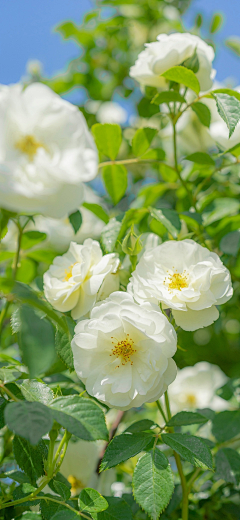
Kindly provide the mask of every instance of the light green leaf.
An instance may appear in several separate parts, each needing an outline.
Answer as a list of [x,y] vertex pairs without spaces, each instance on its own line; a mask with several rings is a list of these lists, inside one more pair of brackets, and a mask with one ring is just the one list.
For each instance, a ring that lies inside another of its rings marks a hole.
[[105,452],[101,465],[101,471],[111,468],[132,457],[133,457],[145,449],[151,442],[153,438],[153,434],[145,432],[131,433],[127,432],[120,435],[114,437],[108,445]]
[[81,205],[85,208],[90,211],[94,214],[101,220],[107,224],[109,221],[109,217],[105,210],[99,205],[97,204],[85,202]]
[[112,253],[114,250],[121,227],[121,222],[117,221],[115,218],[111,218],[108,223],[104,228],[101,234],[101,243],[106,253]]
[[141,161],[160,161],[164,160],[166,155],[164,150],[160,148],[155,148],[157,149],[151,148],[141,156]]
[[108,503],[108,507],[105,511],[97,513],[91,513],[93,520],[132,520],[132,516],[130,507],[128,505],[122,498],[112,497],[105,497]]
[[228,149],[223,152],[224,155],[228,153],[231,153],[233,156],[238,157],[240,156],[240,143],[239,143],[234,146]]
[[127,188],[128,180],[127,171],[124,165],[114,164],[113,165],[105,166],[102,173],[103,178],[106,189],[112,200],[115,205],[121,200],[125,193]]
[[80,511],[84,512],[85,511],[91,513],[98,513],[103,511],[107,509],[108,507],[108,503],[106,499],[97,491],[94,489],[90,488],[86,488],[81,491],[81,492],[79,496],[79,507]]
[[212,432],[213,434],[219,442],[223,442],[231,439],[240,434],[240,409],[235,411],[224,411],[217,414],[213,420],[212,427]]
[[78,232],[82,224],[82,216],[80,211],[78,209],[77,211],[69,215],[69,217],[68,217],[75,234]]
[[131,208],[126,212],[122,221],[121,226],[118,237],[118,240],[121,240],[125,235],[127,231],[132,225],[133,224],[139,224],[139,223],[149,212],[146,208],[134,209],[136,208]]
[[175,451],[183,458],[195,466],[205,468],[213,469],[212,456],[210,450],[203,440],[198,437],[193,436],[185,434],[174,433],[170,434],[162,434],[162,440]]
[[207,422],[208,420],[207,418],[199,413],[193,412],[183,411],[178,413],[174,416],[168,421],[167,426],[171,427],[175,427],[194,424],[202,424]]
[[211,113],[208,107],[204,104],[200,102],[195,102],[191,107],[198,117],[201,123],[205,126],[209,128],[211,121]]
[[172,495],[174,488],[173,475],[167,459],[164,454],[157,449],[156,448],[153,452],[145,453],[139,460],[135,468],[133,476],[133,493],[136,501],[149,516],[153,520],[158,520],[159,516],[168,504]]
[[181,223],[178,215],[176,211],[168,209],[162,208],[164,209],[156,209],[152,208],[150,209],[151,215],[152,217],[160,222],[161,222],[173,237],[173,238],[177,238],[179,231],[180,233],[181,227]]
[[210,166],[214,166],[215,164],[214,160],[213,160],[209,154],[202,152],[196,152],[192,154],[185,157],[185,160],[190,160],[188,161],[194,162],[198,164],[208,165]]
[[25,402],[12,402],[7,405],[4,413],[6,422],[10,430],[29,441],[31,444],[36,445],[40,441],[41,437],[51,429],[53,422],[52,416],[50,410],[40,402]]
[[199,82],[193,71],[185,67],[181,66],[176,66],[171,68],[163,74],[161,75],[163,76],[168,80],[178,83],[182,84],[194,91],[197,95],[200,91],[200,87]]
[[162,163],[159,167],[159,171],[162,177],[166,182],[170,182],[171,183],[176,181],[178,177],[176,170],[170,166],[166,164]]
[[217,221],[222,219],[227,216],[234,215],[238,213],[240,206],[240,202],[236,199],[226,197],[224,198],[218,198],[213,201],[210,205],[205,208],[202,215],[203,219],[203,225],[207,226]]
[[44,461],[47,457],[47,448],[42,439],[36,446],[32,446],[27,440],[16,435],[13,440],[13,450],[14,456],[18,465],[28,476],[33,486],[38,478],[44,475]]
[[28,511],[25,511],[22,515],[17,517],[17,520],[42,520],[40,513]]
[[53,418],[71,433],[77,437],[88,441],[92,441],[100,439],[104,440],[108,440],[108,432],[106,426],[104,414],[99,406],[95,402],[85,398],[76,395],[72,396],[66,396],[57,398],[52,401],[49,406],[51,409]]
[[216,101],[217,109],[219,114],[226,124],[229,130],[229,139],[234,131],[240,119],[240,102],[234,97],[230,95],[226,94],[213,94],[214,98]]
[[50,264],[52,263],[57,253],[51,250],[43,249],[35,249],[37,250],[32,250],[27,252],[27,256],[37,262],[43,262],[49,265]]
[[20,389],[23,395],[27,401],[32,402],[36,402],[34,401],[40,402],[47,405],[54,397],[53,391],[47,385],[36,380],[31,380],[25,379],[21,385],[17,385]]
[[161,92],[155,95],[151,102],[152,103],[159,105],[163,103],[175,102],[186,103],[186,101],[184,97],[182,96],[177,92],[173,90],[169,90],[171,91],[167,91]]
[[229,233],[222,238],[220,242],[220,249],[225,253],[236,257],[240,248],[240,228],[239,230],[233,231]]
[[226,46],[232,50],[238,56],[240,56],[240,38],[236,36],[226,39],[225,42]]
[[216,89],[212,91],[208,94],[205,94],[204,97],[209,98],[214,98],[214,94],[225,94],[229,96],[235,97],[236,99],[240,101],[240,93],[236,90],[231,89],[227,88],[219,88],[221,89]]
[[136,132],[133,138],[132,145],[133,154],[137,157],[141,156],[147,151],[150,146],[152,141],[158,132],[156,129],[145,127],[147,128],[139,128]]
[[24,233],[23,233],[22,237],[21,246],[22,249],[29,249],[43,241],[46,240],[47,236],[46,233],[43,233],[39,231],[28,231]]
[[223,23],[223,17],[221,13],[215,13],[212,18],[210,25],[210,33],[214,34],[215,33],[220,29]]
[[96,123],[98,124],[93,125],[91,129],[98,149],[101,152],[112,160],[115,160],[119,151],[120,146],[122,141],[122,136],[121,127],[116,124],[102,124]]
[[21,378],[22,374],[19,370],[17,370],[16,366],[7,366],[9,367],[4,367],[0,368],[0,381],[1,381],[5,384],[15,381],[20,378]]
[[217,452],[216,457],[216,478],[225,480],[225,482],[231,483],[237,486],[240,482],[240,456],[235,450],[228,448],[223,448]]
[[28,284],[32,282],[36,275],[36,264],[29,258],[25,258],[27,257],[21,259],[18,269],[16,277],[16,280],[23,283]]

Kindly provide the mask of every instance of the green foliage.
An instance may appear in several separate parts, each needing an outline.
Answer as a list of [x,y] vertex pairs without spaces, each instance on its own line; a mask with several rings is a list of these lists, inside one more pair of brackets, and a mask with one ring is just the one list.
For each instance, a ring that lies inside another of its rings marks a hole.
[[47,433],[51,429],[53,422],[52,416],[50,410],[40,402],[12,402],[7,405],[4,413],[6,422],[8,426],[13,432],[29,441],[31,444],[35,445],[39,442],[43,435]]
[[179,94],[180,93],[173,90],[169,90],[171,91],[166,91],[158,93],[155,95],[151,102],[157,105],[159,105],[165,103],[176,102],[185,103],[186,101],[184,97]]
[[173,238],[177,238],[178,234],[180,231],[181,227],[181,223],[178,215],[176,211],[167,209],[161,209],[157,210],[155,209],[151,209],[151,213],[152,217],[162,223],[165,228],[169,231]]
[[101,220],[106,223],[107,225],[109,221],[109,217],[105,210],[99,205],[97,204],[84,202],[82,205],[84,207],[90,211],[94,214]]
[[229,139],[234,131],[236,126],[240,119],[240,102],[234,97],[230,95],[222,93],[219,94],[213,94],[216,101],[218,112],[221,117],[227,125],[229,132]]
[[216,437],[217,441],[222,442],[229,440],[240,434],[240,410],[233,411],[224,411],[217,414],[213,420],[212,429],[212,434]]
[[212,18],[210,25],[210,31],[212,34],[215,33],[220,30],[220,29],[222,25],[224,20],[222,14],[220,13],[215,13]]
[[191,108],[195,113],[198,117],[201,123],[205,126],[209,128],[211,121],[211,113],[208,107],[203,103],[199,102],[195,102],[191,107]]
[[111,218],[108,223],[104,228],[101,234],[101,242],[104,249],[106,253],[111,253],[113,252],[118,238],[119,232],[121,228],[121,223],[114,218]]
[[74,371],[73,355],[71,347],[71,342],[73,335],[74,330],[74,326],[68,317],[67,321],[69,326],[69,330],[68,333],[65,332],[61,330],[56,329],[55,342],[55,347],[58,355],[63,362],[70,371]]
[[229,233],[222,238],[220,242],[220,247],[223,252],[230,255],[237,256],[238,252],[240,248],[240,230],[236,230]]
[[98,513],[103,511],[107,509],[108,507],[108,503],[106,499],[95,490],[91,488],[86,488],[81,491],[81,492],[79,496],[79,507],[80,511],[84,512],[85,511],[91,513]]
[[240,456],[235,450],[228,448],[223,448],[219,450],[216,456],[216,478],[225,480],[225,481],[233,484],[238,485],[240,481]]
[[127,187],[128,180],[127,171],[124,165],[118,164],[114,164],[110,165],[104,166],[102,174],[106,190],[110,196],[115,206],[119,201],[120,201],[125,194]]
[[122,139],[121,127],[119,125],[111,124],[96,124],[92,127],[92,131],[98,150],[112,160],[115,160],[118,154]]
[[107,447],[101,465],[101,471],[106,470],[113,467],[145,450],[152,440],[153,436],[152,434],[145,432],[140,432],[132,433],[128,431],[120,435],[113,438]]
[[148,149],[157,133],[157,129],[149,128],[145,127],[147,128],[141,128],[137,130],[133,138],[132,144],[132,148],[133,152],[136,157],[142,156]]
[[66,501],[70,499],[71,495],[71,486],[67,479],[60,473],[56,473],[58,474],[49,482],[49,487],[51,488],[53,492],[58,494],[59,495]]
[[30,231],[23,233],[23,235],[21,245],[22,249],[29,249],[45,240],[46,240],[47,236],[46,233],[44,233],[37,231]]
[[32,402],[36,402],[34,401],[40,402],[47,405],[51,402],[54,396],[53,391],[47,385],[40,382],[36,380],[29,380],[25,379],[21,385],[19,385],[21,392],[27,401]]
[[200,88],[199,82],[193,71],[185,67],[181,66],[175,66],[170,69],[163,74],[162,74],[166,79],[183,85],[192,90],[197,94],[199,94]]
[[214,161],[209,154],[201,152],[197,152],[195,153],[194,153],[185,157],[185,159],[195,163],[200,164],[212,166],[216,165]]
[[82,216],[80,211],[78,209],[77,211],[69,215],[69,217],[68,217],[73,229],[75,234],[78,232],[82,224]]
[[240,38],[239,38],[235,36],[227,39],[225,41],[226,46],[232,50],[238,56],[240,56]]
[[29,478],[31,483],[34,485],[37,479],[43,475],[44,475],[44,460],[47,456],[47,448],[42,440],[35,446],[31,445],[27,440],[16,435],[14,436],[13,443],[13,450],[14,456],[19,467],[26,473]]
[[162,434],[162,440],[175,451],[184,459],[194,465],[198,467],[213,469],[212,456],[210,450],[205,442],[201,438],[190,435],[184,434],[174,433],[168,434]]
[[174,427],[189,425],[194,424],[202,424],[207,422],[208,420],[205,416],[199,413],[183,411],[184,412],[180,412],[175,415],[168,421],[167,426]]
[[[73,516],[75,513],[72,514],[72,512],[68,510],[66,506],[62,504],[62,500],[62,498],[60,497],[55,496],[54,501],[54,502],[50,499],[52,499],[52,495],[50,494],[45,494],[45,499],[40,501],[40,509],[42,516],[44,520],[51,520],[55,515],[55,520],[64,520],[71,520],[76,520]],[[67,516],[70,512],[72,515],[70,518]],[[58,500],[61,503],[58,504]]]
[[91,517],[92,515],[93,520],[132,520],[131,510],[127,503],[122,499],[121,498],[113,497],[104,497],[108,503],[108,507],[105,511],[97,513],[91,512]]

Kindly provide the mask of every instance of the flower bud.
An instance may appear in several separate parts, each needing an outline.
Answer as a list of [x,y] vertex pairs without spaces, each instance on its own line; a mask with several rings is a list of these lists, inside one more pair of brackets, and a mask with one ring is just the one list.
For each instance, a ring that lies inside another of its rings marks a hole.
[[125,254],[127,254],[131,256],[137,256],[141,251],[143,247],[142,243],[140,239],[140,235],[139,238],[134,232],[133,225],[131,229],[129,232],[125,237],[122,244],[122,249]]

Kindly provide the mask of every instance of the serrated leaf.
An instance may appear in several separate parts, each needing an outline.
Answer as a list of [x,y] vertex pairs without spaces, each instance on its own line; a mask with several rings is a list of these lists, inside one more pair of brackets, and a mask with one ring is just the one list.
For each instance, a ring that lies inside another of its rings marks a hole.
[[21,484],[24,483],[31,483],[30,479],[24,472],[16,470],[17,471],[13,470],[6,473],[5,474],[7,477]]
[[109,221],[109,217],[105,210],[99,205],[94,203],[91,203],[85,202],[81,205],[85,208],[90,211],[95,215],[101,220],[107,224]]
[[213,160],[209,154],[202,152],[198,152],[194,153],[185,157],[185,160],[190,160],[188,161],[194,162],[198,164],[208,165],[210,166],[214,166],[215,164],[214,160]]
[[229,139],[234,131],[240,119],[240,102],[234,97],[230,95],[226,94],[213,94],[214,98],[216,101],[217,109],[219,114],[226,124],[229,130]]
[[229,233],[222,238],[220,242],[220,247],[221,251],[225,253],[236,257],[240,248],[240,228],[239,230],[233,231]]
[[202,424],[207,422],[208,420],[207,418],[199,413],[193,412],[183,411],[178,413],[169,420],[166,426],[175,427],[194,424]]
[[79,508],[81,512],[98,513],[103,511],[107,509],[108,507],[108,503],[106,499],[97,491],[94,489],[90,488],[86,488],[81,491],[81,492],[79,496]]
[[124,433],[127,432],[135,433],[138,432],[146,431],[152,429],[158,425],[151,420],[147,419],[143,419],[134,423],[127,427]]
[[28,511],[25,511],[20,517],[18,516],[17,520],[42,520],[40,513]]
[[205,468],[213,469],[212,456],[210,450],[203,440],[198,437],[193,436],[185,434],[174,433],[172,434],[162,434],[162,440],[175,451],[183,458],[195,466]]
[[158,131],[156,129],[145,127],[147,128],[139,128],[136,132],[133,138],[132,145],[133,154],[137,157],[142,156],[149,148],[153,139],[156,135]]
[[[18,500],[23,498],[25,499],[24,506],[27,507],[31,506],[32,504],[33,503],[29,500],[26,500],[26,499],[29,495],[35,491],[36,491],[37,487],[32,485],[28,483],[24,483],[19,486],[16,487],[13,492],[13,498],[14,500]],[[42,494],[40,493],[36,499],[35,505],[36,504],[40,502],[39,496]]]
[[225,42],[226,46],[232,50],[238,56],[240,56],[240,38],[236,36],[226,39]]
[[215,33],[220,29],[223,23],[223,17],[221,13],[215,13],[212,18],[210,25],[210,33],[214,34]]
[[182,96],[177,92],[173,90],[169,90],[171,91],[167,91],[161,92],[155,95],[151,102],[158,105],[164,103],[175,102],[186,103],[186,101],[184,97]]
[[108,503],[108,507],[105,511],[97,513],[91,513],[93,520],[132,520],[132,516],[130,507],[128,505],[122,498],[112,497],[108,497],[104,497]]
[[[67,516],[69,512],[70,513],[76,514],[71,511],[64,505],[62,504],[62,498],[55,496],[54,498],[55,502],[54,503],[51,499],[53,498],[51,494],[45,494],[45,499],[40,501],[40,508],[42,516],[44,520],[51,520],[56,516],[54,520],[77,520],[78,517],[75,519],[75,517],[70,518],[72,517]],[[63,516],[62,512],[63,512],[65,516]],[[61,503],[58,504],[57,502],[61,502]],[[49,496],[49,501],[48,499]]]
[[209,128],[211,121],[211,113],[208,107],[204,104],[200,102],[195,102],[191,107],[198,117],[201,123],[205,126]]
[[53,484],[53,490],[59,495],[66,501],[70,499],[71,495],[71,489],[63,482],[58,478],[58,474],[53,480],[52,482]]
[[151,443],[154,434],[143,432],[134,433],[126,432],[113,438],[107,447],[101,464],[101,471],[111,468],[132,457],[133,457],[142,451]]
[[216,478],[226,480],[224,481],[238,485],[240,482],[240,456],[235,450],[228,448],[223,448],[217,452],[216,457]]
[[32,446],[28,441],[16,435],[13,440],[13,450],[14,456],[18,465],[28,476],[32,484],[35,484],[36,480],[40,477],[44,475],[44,461],[47,457],[47,450],[46,446],[42,440],[36,446]]
[[55,340],[55,346],[57,353],[58,354],[60,358],[70,371],[74,371],[74,366],[73,355],[71,347],[71,341],[73,336],[70,332],[66,333],[64,331],[56,329]]
[[50,406],[54,419],[71,433],[79,438],[89,441],[92,441],[100,439],[104,440],[108,440],[108,432],[106,427],[104,414],[99,406],[95,402],[85,398],[77,396],[66,396],[57,398],[50,403]]
[[145,453],[139,460],[135,468],[133,476],[133,491],[135,499],[145,512],[149,515],[152,520],[158,520],[159,516],[168,504],[172,495],[174,488],[173,475],[167,459],[157,448],[153,452]]
[[51,402],[54,397],[53,391],[46,384],[39,382],[35,380],[29,380],[25,379],[21,385],[18,385],[23,395],[27,401],[32,402],[36,402],[34,401],[40,402],[46,405],[50,402]]
[[101,236],[101,242],[104,249],[106,253],[112,253],[114,250],[121,227],[121,222],[117,221],[115,218],[111,218],[108,223],[104,228],[102,231]]
[[162,208],[164,209],[160,209],[150,208],[151,216],[163,224],[165,227],[173,237],[173,238],[177,238],[178,235],[181,229],[181,223],[177,212],[173,210]]
[[231,439],[240,434],[240,409],[235,411],[224,411],[217,414],[213,420],[212,427],[212,432],[213,434],[219,442],[223,442]]
[[49,409],[41,403],[37,402],[12,402],[7,405],[4,413],[6,422],[10,430],[29,441],[31,444],[36,445],[40,440],[43,435],[50,431],[53,421],[51,413]]
[[82,224],[82,215],[80,211],[78,210],[73,213],[70,214],[68,218],[69,218],[70,223],[73,229],[75,234],[78,232]]
[[9,367],[4,367],[0,368],[0,381],[1,381],[5,384],[15,381],[21,377],[22,375],[22,373],[18,370],[17,370],[16,366],[7,366]]
[[23,233],[21,243],[21,248],[25,250],[29,249],[47,239],[47,234],[39,231],[28,231]]
[[194,91],[198,95],[200,91],[200,87],[199,82],[193,71],[185,67],[181,66],[176,66],[171,68],[163,74],[161,75],[164,77],[169,80],[177,83],[182,84]]
[[104,166],[102,174],[106,190],[110,196],[115,206],[120,200],[121,200],[125,193],[127,188],[128,178],[127,171],[124,165],[118,164]]
[[92,131],[98,150],[111,159],[111,160],[115,160],[117,156],[122,140],[122,136],[121,127],[116,124],[99,124],[99,123],[92,126]]

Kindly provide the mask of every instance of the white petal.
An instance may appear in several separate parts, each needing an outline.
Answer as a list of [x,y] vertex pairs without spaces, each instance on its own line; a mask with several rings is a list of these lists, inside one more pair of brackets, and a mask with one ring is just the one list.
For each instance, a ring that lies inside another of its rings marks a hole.
[[184,330],[189,331],[193,331],[210,325],[219,318],[219,313],[216,307],[212,305],[212,307],[206,309],[195,311],[188,309],[186,312],[173,310],[172,312],[177,325],[181,327]]

